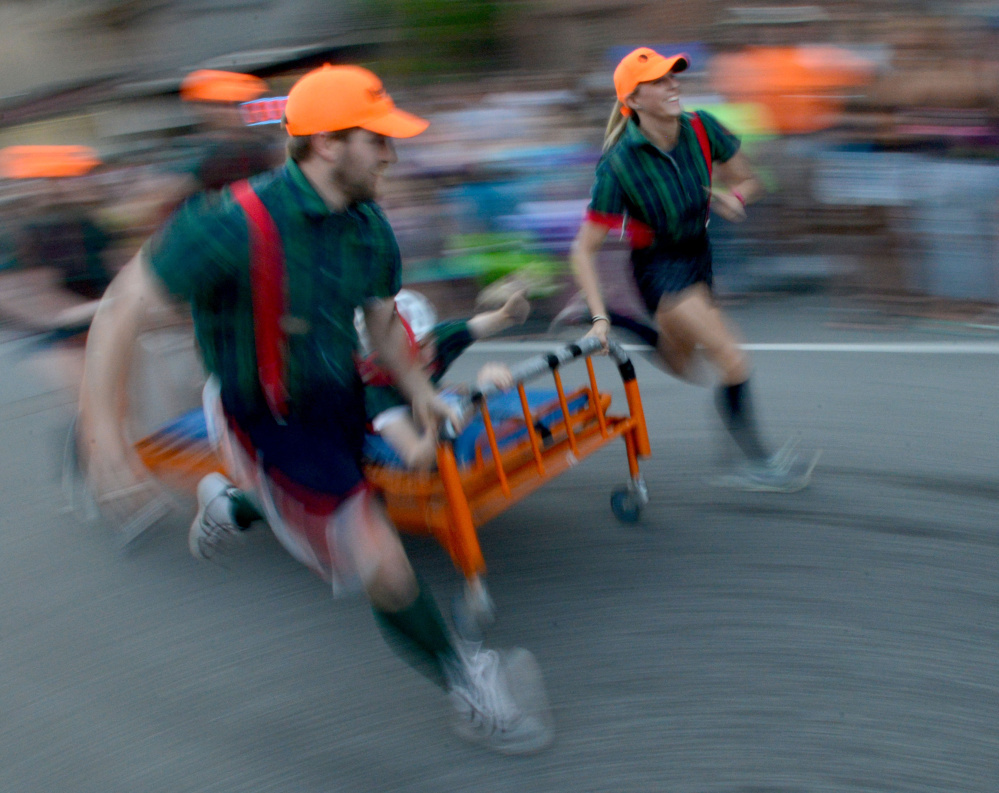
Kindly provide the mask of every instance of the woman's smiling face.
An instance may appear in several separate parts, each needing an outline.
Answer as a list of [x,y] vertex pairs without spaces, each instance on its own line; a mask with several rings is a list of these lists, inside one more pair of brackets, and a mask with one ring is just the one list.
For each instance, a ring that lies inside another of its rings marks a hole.
[[656,80],[640,83],[636,89],[628,99],[628,105],[640,115],[663,119],[670,119],[679,117],[683,111],[680,102],[679,82],[673,71]]

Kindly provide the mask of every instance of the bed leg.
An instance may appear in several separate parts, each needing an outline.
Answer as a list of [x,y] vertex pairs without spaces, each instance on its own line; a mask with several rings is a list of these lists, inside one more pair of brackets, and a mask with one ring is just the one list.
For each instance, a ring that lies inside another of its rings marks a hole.
[[441,444],[438,448],[438,467],[447,501],[450,518],[447,530],[448,535],[445,545],[455,563],[467,577],[476,576],[485,570],[485,564],[478,541],[472,513],[462,486],[461,480],[453,450],[450,444]]
[[649,503],[649,499],[648,488],[642,474],[635,475],[629,484],[629,489],[638,499],[643,506]]
[[632,479],[640,476],[639,469],[638,457],[636,449],[636,436],[633,429],[623,434],[623,439],[625,443],[629,470],[629,473]]
[[482,576],[475,575],[467,579],[462,593],[454,598],[452,604],[452,615],[455,631],[463,639],[470,641],[483,641],[485,630],[495,622],[495,607]]

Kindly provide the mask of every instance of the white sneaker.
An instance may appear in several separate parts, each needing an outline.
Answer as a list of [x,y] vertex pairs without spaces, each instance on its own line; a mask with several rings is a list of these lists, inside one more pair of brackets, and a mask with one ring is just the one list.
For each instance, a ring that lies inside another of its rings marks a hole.
[[235,520],[232,493],[237,490],[230,481],[220,474],[213,473],[202,478],[197,489],[198,511],[190,527],[188,535],[188,545],[191,553],[195,558],[205,561],[211,560],[217,552],[234,541],[242,538],[242,532]]
[[454,727],[459,735],[470,742],[477,743],[504,754],[527,754],[537,752],[551,744],[554,733],[540,672],[532,654],[519,648],[502,657],[496,651],[484,649],[473,643],[461,643],[459,650],[461,665],[450,675],[449,696],[455,709]]
[[732,472],[715,479],[715,484],[719,486],[751,492],[795,493],[807,487],[811,480],[813,472],[821,455],[821,450],[814,452],[810,458],[802,459],[792,446],[787,445],[765,461],[747,461]]

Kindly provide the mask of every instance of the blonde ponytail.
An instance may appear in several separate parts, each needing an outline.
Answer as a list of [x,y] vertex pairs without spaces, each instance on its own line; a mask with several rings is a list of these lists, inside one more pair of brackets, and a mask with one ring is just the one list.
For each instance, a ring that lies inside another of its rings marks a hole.
[[616,100],[611,114],[608,120],[604,135],[603,152],[607,152],[618,140],[622,134],[629,118],[621,114],[621,110],[624,105],[618,100]]

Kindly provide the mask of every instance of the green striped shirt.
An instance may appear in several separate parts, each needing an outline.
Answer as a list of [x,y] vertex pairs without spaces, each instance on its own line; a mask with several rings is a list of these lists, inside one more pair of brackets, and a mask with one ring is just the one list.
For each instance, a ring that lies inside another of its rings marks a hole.
[[[691,113],[684,113],[681,118],[679,140],[671,151],[663,152],[648,140],[633,119],[629,120],[618,142],[606,153],[598,164],[591,194],[590,211],[606,218],[625,217],[639,221],[655,231],[656,247],[703,236],[709,195],[704,188],[709,185],[708,171],[703,152],[691,123]],[[726,162],[739,150],[740,141],[709,113],[701,111],[699,115],[706,130],[713,162]]]
[[[283,167],[255,176],[249,181],[272,216],[282,239],[285,271],[287,311],[283,325],[288,338],[286,382],[293,416],[297,406],[317,405],[330,390],[354,389],[357,379],[354,351],[359,346],[353,322],[354,309],[369,300],[392,297],[400,288],[401,260],[395,237],[381,209],[373,202],[357,203],[338,213],[329,209],[293,161],[288,161]],[[226,188],[220,192],[199,194],[180,207],[147,245],[146,253],[152,269],[172,295],[190,304],[197,338],[207,370],[220,378],[224,404],[250,412],[266,408],[257,372],[250,273],[249,230],[245,214]]]

